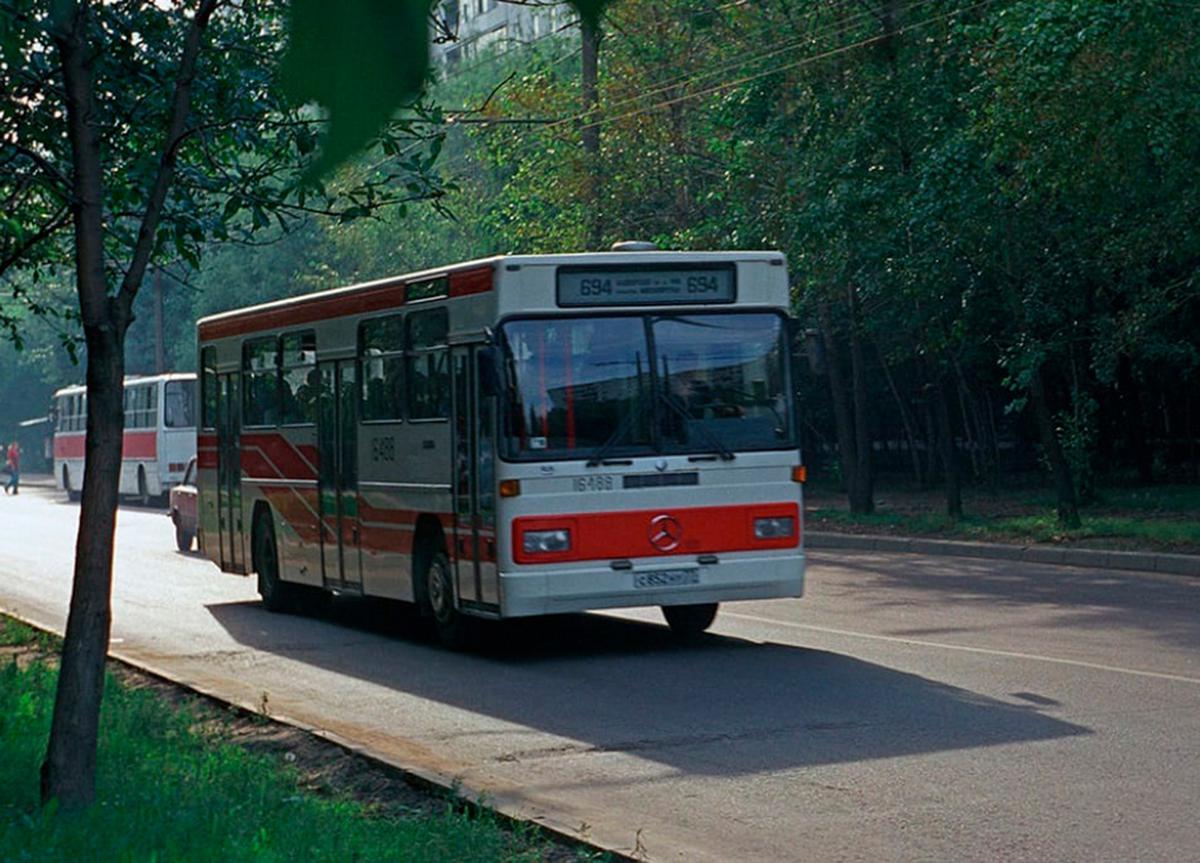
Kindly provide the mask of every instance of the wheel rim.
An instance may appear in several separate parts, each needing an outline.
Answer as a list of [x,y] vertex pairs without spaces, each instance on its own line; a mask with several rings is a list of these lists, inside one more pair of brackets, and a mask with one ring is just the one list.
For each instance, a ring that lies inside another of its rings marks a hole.
[[438,558],[430,562],[428,581],[428,592],[430,604],[435,617],[439,620],[446,620],[451,610],[448,586],[446,582],[444,566]]

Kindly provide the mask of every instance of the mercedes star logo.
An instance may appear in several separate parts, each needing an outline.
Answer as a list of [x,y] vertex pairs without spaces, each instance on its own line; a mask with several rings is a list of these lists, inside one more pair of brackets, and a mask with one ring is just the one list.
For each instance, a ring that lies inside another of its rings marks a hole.
[[679,546],[683,532],[682,526],[674,517],[668,514],[661,514],[651,519],[649,531],[649,542],[658,550],[664,552],[672,551]]

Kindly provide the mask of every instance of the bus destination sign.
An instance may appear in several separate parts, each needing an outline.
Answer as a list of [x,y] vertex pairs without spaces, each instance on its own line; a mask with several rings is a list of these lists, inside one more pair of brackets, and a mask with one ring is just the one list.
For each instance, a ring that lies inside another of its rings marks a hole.
[[734,265],[672,267],[560,267],[557,276],[557,302],[564,307],[638,305],[667,305],[731,303],[736,299]]

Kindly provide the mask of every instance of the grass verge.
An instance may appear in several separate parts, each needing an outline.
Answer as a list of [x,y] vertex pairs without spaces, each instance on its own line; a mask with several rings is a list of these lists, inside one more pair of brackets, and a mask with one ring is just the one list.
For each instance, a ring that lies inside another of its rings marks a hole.
[[876,494],[876,513],[864,517],[849,514],[844,493],[828,483],[810,483],[805,489],[807,525],[809,529],[871,534],[905,535],[1017,543],[1054,543],[1108,549],[1200,554],[1200,485],[1121,486],[1099,488],[1097,499],[1080,509],[1081,528],[1066,531],[1057,524],[1053,491],[1022,484],[990,491],[966,487],[963,494],[964,517],[955,521],[946,515],[942,489],[917,489],[902,486],[879,489]]
[[96,804],[86,811],[68,816],[38,805],[38,773],[49,731],[57,673],[43,634],[11,619],[0,617],[0,786],[0,856],[7,861],[201,861],[272,863],[276,861],[515,861],[592,859],[587,853],[554,845],[533,830],[513,830],[483,809],[466,812],[447,799],[399,811],[363,802],[335,789],[315,794],[285,753],[263,754],[230,743],[222,722],[213,722],[214,709],[187,697],[168,700],[152,688],[132,687],[110,673],[106,681],[98,755]]
[[1194,553],[1200,551],[1200,521],[1153,519],[1116,515],[1081,515],[1082,525],[1079,529],[1067,530],[1059,526],[1054,513],[994,517],[967,515],[957,521],[945,515],[924,514],[880,513],[869,515],[852,515],[842,509],[816,508],[806,514],[809,528],[831,530],[864,528],[873,532],[1001,542],[1070,543],[1086,546],[1132,549],[1149,549],[1171,552]]

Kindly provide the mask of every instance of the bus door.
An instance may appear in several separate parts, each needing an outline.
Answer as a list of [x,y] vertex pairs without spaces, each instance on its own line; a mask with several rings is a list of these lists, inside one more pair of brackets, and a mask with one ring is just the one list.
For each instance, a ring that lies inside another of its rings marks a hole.
[[495,396],[481,397],[477,360],[478,346],[466,346],[453,348],[452,361],[453,374],[454,460],[453,492],[455,511],[455,535],[454,560],[460,604],[486,611],[498,611],[499,599],[496,560],[494,437]]
[[245,573],[244,534],[241,492],[240,407],[240,373],[235,372],[218,376],[217,432],[218,450],[218,520],[221,568],[225,571]]
[[319,485],[323,579],[327,588],[353,592],[362,592],[358,491],[357,449],[358,403],[357,368],[354,359],[319,363],[320,385],[318,416]]

